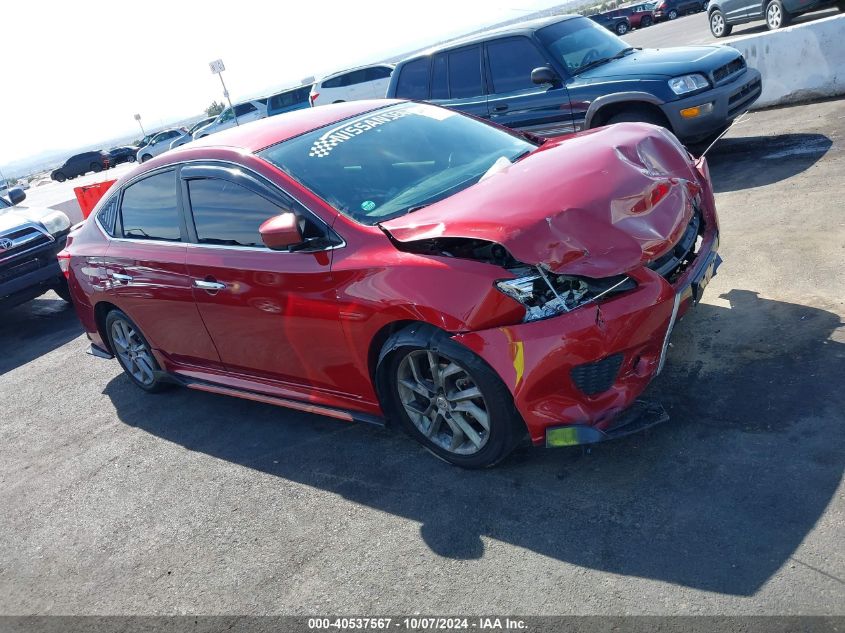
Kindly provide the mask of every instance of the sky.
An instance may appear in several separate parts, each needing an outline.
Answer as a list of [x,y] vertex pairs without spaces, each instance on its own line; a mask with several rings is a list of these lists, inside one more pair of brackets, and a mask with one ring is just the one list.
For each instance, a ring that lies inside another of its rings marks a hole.
[[140,131],[133,114],[141,114],[141,122],[149,132],[169,121],[200,115],[213,100],[223,101],[221,82],[208,68],[211,60],[222,59],[226,67],[224,77],[233,101],[298,84],[301,80],[409,51],[487,25],[558,4],[563,0],[370,0],[366,2],[326,0],[287,1],[239,0],[196,2],[192,0],[22,1],[16,0],[4,5],[0,52],[5,87],[0,102],[0,165],[59,149],[74,149]]

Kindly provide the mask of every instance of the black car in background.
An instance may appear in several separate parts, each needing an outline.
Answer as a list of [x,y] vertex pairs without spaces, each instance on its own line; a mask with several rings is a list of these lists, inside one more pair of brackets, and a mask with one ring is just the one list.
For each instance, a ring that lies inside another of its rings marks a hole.
[[121,146],[119,147],[115,147],[109,150],[109,165],[113,167],[125,162],[134,162],[136,159],[136,153],[139,147],[131,146]]
[[56,181],[63,182],[68,179],[72,179],[90,172],[98,172],[108,168],[110,163],[109,154],[101,150],[85,152],[71,156],[63,165],[51,173],[51,178]]
[[623,35],[629,31],[631,26],[627,17],[623,15],[613,15],[606,13],[602,13],[589,16],[590,19],[611,31],[619,35]]
[[680,16],[703,11],[707,3],[707,0],[658,0],[654,12],[654,19],[655,23],[668,20],[673,20]]

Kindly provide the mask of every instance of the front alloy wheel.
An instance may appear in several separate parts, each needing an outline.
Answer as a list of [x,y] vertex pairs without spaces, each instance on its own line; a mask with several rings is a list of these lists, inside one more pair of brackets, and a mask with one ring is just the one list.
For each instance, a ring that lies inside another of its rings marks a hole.
[[619,35],[623,35],[628,32],[628,27],[627,23],[623,22],[622,22],[617,25],[616,29],[616,33]]
[[482,468],[494,465],[506,457],[526,434],[525,425],[515,407],[511,393],[500,377],[484,360],[443,331],[426,324],[419,323],[410,325],[392,334],[383,345],[376,371],[376,380],[380,401],[385,414],[431,452],[447,462],[466,468]]
[[784,8],[780,0],[773,0],[767,5],[766,12],[766,22],[769,30],[775,30],[787,26],[790,22],[791,16]]
[[434,444],[451,453],[459,455],[472,455],[481,450],[488,441],[490,432],[490,418],[485,398],[470,374],[462,367],[450,359],[433,350],[416,350],[407,354],[399,364],[397,382],[400,399],[407,415],[420,432]]

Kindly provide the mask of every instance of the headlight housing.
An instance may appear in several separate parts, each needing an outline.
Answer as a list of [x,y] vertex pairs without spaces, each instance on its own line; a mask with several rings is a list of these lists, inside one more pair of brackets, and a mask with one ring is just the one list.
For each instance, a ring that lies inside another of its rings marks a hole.
[[694,92],[710,86],[709,82],[702,74],[694,73],[673,78],[668,81],[669,88],[677,95],[682,95]]
[[567,275],[557,275],[537,268],[520,270],[518,278],[496,281],[497,289],[522,304],[526,311],[524,321],[528,322],[556,316],[576,309],[610,295],[628,291],[636,287],[634,280],[625,275],[599,279]]
[[55,235],[67,231],[71,225],[69,217],[60,211],[54,211],[39,220],[51,235]]

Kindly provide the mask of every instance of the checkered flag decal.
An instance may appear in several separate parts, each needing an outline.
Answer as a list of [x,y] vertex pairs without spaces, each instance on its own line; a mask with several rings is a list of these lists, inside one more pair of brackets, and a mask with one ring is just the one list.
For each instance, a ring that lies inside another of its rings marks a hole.
[[309,157],[323,157],[328,156],[332,149],[342,142],[342,139],[334,138],[321,138],[314,142],[309,153]]

